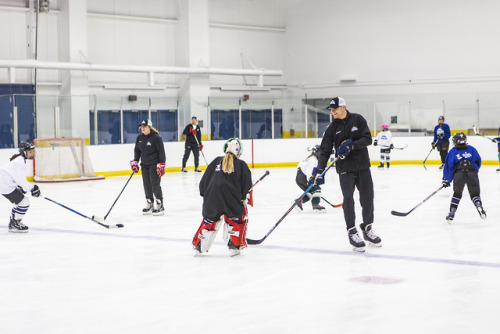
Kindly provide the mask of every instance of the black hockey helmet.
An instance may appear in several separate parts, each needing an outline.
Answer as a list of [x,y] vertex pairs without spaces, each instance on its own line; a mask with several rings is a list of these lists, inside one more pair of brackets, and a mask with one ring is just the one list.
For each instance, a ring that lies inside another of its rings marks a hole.
[[320,153],[320,145],[314,145],[316,146],[312,147],[311,152],[313,154],[319,155]]
[[35,147],[33,144],[24,141],[20,143],[18,149],[21,155],[22,155],[25,159],[27,155],[27,151],[29,151],[35,149]]
[[438,121],[442,120],[444,122],[445,119],[444,116],[439,116],[438,119]]
[[464,132],[459,132],[455,134],[452,139],[454,145],[466,145],[467,143],[467,138]]

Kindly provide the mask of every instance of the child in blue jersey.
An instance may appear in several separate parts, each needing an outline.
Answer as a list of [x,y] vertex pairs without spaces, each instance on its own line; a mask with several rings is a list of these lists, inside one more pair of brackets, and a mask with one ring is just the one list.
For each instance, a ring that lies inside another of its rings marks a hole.
[[451,149],[446,157],[444,166],[442,183],[444,187],[448,187],[453,180],[453,195],[450,206],[450,211],[446,219],[449,223],[453,220],[459,204],[462,197],[464,186],[467,185],[470,197],[482,219],[486,219],[486,213],[482,206],[482,202],[480,196],[480,186],[478,176],[478,171],[481,166],[481,157],[475,148],[467,144],[467,140],[466,136],[462,131],[454,135],[452,140],[455,147]]
[[451,137],[451,133],[450,128],[448,124],[444,123],[444,116],[440,116],[438,119],[438,125],[435,126],[434,131],[434,136],[432,144],[432,148],[437,148],[438,152],[439,151],[442,163],[439,169],[443,169],[445,164],[445,159],[448,153],[449,145],[449,138]]
[[[497,143],[498,147],[498,158],[500,163],[500,128],[499,126],[498,137],[494,138],[493,141]],[[500,172],[500,168],[497,168],[496,171],[499,172]]]

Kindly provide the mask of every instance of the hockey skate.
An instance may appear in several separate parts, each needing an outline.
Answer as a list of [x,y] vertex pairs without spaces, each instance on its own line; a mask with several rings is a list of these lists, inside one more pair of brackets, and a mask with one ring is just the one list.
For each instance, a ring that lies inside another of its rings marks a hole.
[[450,223],[452,222],[455,216],[456,208],[454,208],[454,207],[450,209],[450,211],[447,216],[446,219],[447,222]]
[[390,168],[390,164],[391,163],[387,162],[387,168]]
[[363,231],[363,236],[365,241],[367,241],[370,246],[376,247],[380,247],[382,246],[381,242],[381,238],[376,235],[372,228],[372,224],[368,224]]
[[151,200],[149,199],[147,199],[147,204],[145,208],[143,208],[142,213],[143,211],[143,215],[148,215],[152,214],[153,210],[153,204]]
[[360,237],[355,227],[354,227],[350,229],[349,228],[348,233],[349,241],[352,246],[354,251],[359,252],[364,252],[365,250],[365,244],[363,240]]
[[195,172],[202,172],[197,166],[195,169]]
[[184,167],[182,167],[182,172],[187,173],[187,169]]
[[482,219],[486,219],[486,213],[484,209],[481,204],[477,204],[479,205],[476,205],[476,208],[479,214]]
[[325,207],[324,207],[319,204],[314,204],[312,207],[314,212],[326,212]]
[[500,168],[497,168],[496,171],[499,172],[500,172]]
[[234,257],[235,256],[240,255],[241,251],[240,252],[239,246],[235,246],[233,242],[230,239],[228,243],[230,257]]
[[193,247],[195,252],[195,256],[198,256],[202,254],[201,247],[201,242],[200,242],[195,246]]
[[384,164],[381,163],[381,164],[377,167],[381,169],[384,168]]
[[439,168],[441,171],[444,167],[444,165],[443,162]]
[[157,199],[156,202],[156,208],[152,210],[152,214],[155,216],[164,215],[164,208],[162,200]]
[[28,232],[28,226],[24,225],[20,220],[13,219],[11,216],[9,226],[9,232],[18,233],[24,233]]

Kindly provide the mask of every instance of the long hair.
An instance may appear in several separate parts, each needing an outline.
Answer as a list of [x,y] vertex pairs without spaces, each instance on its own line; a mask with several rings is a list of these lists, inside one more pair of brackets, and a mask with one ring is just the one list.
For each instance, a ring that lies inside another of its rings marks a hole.
[[151,131],[157,134],[159,134],[159,131],[157,129],[152,126],[150,126]]
[[314,152],[310,154],[306,159],[306,160],[313,156],[316,156],[314,157],[318,158],[318,153],[316,152]]
[[20,156],[24,156],[23,157],[25,156],[21,153],[16,153],[18,154],[13,154],[15,155],[11,156],[10,161],[11,161]]
[[233,172],[234,170],[234,161],[235,157],[233,153],[227,152],[222,161],[222,168],[223,172],[229,174]]

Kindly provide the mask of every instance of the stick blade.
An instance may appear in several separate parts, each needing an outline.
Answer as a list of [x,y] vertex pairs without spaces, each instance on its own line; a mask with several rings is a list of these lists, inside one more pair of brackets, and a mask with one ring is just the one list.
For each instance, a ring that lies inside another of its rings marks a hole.
[[407,214],[409,213],[404,213],[396,211],[392,210],[394,211],[391,211],[391,214],[397,216],[401,216],[401,217],[409,215]]
[[246,238],[247,244],[252,245],[257,245],[261,243],[262,241],[259,240],[247,239]]

